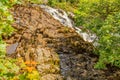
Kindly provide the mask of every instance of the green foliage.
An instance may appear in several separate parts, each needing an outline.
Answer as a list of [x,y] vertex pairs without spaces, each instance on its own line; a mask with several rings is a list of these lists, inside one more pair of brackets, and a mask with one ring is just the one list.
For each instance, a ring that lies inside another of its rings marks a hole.
[[7,80],[12,78],[18,73],[20,68],[14,64],[15,62],[16,61],[12,59],[8,59],[4,58],[6,59],[0,59],[0,79],[7,79]]
[[39,4],[43,3],[44,0],[17,0],[19,4],[26,5],[30,3]]
[[31,3],[35,3],[38,4],[42,3],[42,0],[27,0],[30,1]]
[[55,0],[48,0],[48,4],[53,7],[56,5],[57,1]]
[[12,2],[8,0],[1,0],[0,3],[0,46],[1,44],[0,51],[0,55],[5,52],[4,49],[5,51],[4,47],[5,49],[4,42],[2,40],[2,35],[9,36],[12,32],[14,30],[11,26],[11,24],[13,21],[12,15],[10,13],[8,9],[9,8],[16,3],[14,2]]
[[74,9],[76,9],[78,5],[79,1],[80,0],[18,0],[20,4],[24,4],[25,5],[30,3],[41,4],[46,4],[52,7],[63,9],[67,11],[74,11]]
[[14,0],[9,1],[11,0],[0,0],[0,79],[9,80],[17,74],[19,70],[19,67],[14,64],[15,61],[12,59],[6,58],[5,53],[6,53],[5,49],[6,47],[5,43],[2,39],[3,34],[5,36],[10,36],[11,34],[14,30],[11,26],[11,24],[13,21],[12,15],[10,13],[8,9],[17,2]]
[[5,44],[2,40],[2,35],[7,36],[11,35],[11,34],[14,30],[11,26],[11,24],[13,21],[12,15],[10,13],[8,9],[17,2],[14,0],[8,1],[10,0],[0,0],[0,57],[3,56],[5,56]]
[[78,5],[79,1],[80,0],[48,0],[48,3],[47,4],[53,7],[59,8],[67,11],[74,11],[74,9],[76,9]]
[[12,1],[8,0],[0,0],[0,57],[4,52],[5,54],[5,44],[2,40],[2,36],[10,36],[11,34],[14,30],[11,26],[11,24],[13,21],[12,15],[10,14],[9,9],[9,8],[17,2],[16,0],[10,0]]
[[39,80],[40,79],[38,71],[33,71],[31,72],[27,73],[29,72],[25,72],[19,76],[19,80]]
[[75,11],[76,15],[76,25],[79,26],[84,26],[88,29],[90,30],[98,36],[98,41],[97,41],[100,45],[96,47],[96,51],[95,51],[99,56],[99,60],[95,66],[95,68],[97,68],[101,69],[106,67],[106,64],[110,64],[114,66],[120,67],[120,30],[120,1],[118,0],[90,0],[92,1],[86,0],[80,0],[79,7],[79,9]]

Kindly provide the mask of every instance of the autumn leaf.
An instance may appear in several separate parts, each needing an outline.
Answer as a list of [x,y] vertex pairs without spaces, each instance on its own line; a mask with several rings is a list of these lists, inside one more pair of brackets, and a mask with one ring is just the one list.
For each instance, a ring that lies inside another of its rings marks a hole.
[[31,72],[36,68],[32,67],[26,67],[26,70],[29,72]]

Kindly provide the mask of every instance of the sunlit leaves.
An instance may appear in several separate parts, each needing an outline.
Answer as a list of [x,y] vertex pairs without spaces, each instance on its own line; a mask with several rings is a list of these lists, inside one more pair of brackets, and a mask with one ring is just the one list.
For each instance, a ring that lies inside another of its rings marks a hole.
[[0,77],[7,79],[9,79],[13,77],[18,73],[20,68],[13,63],[10,59],[0,59]]
[[31,73],[28,73],[27,78],[31,80],[39,80],[40,76],[39,78],[39,75],[38,71],[34,71],[36,70],[32,71]]
[[[106,64],[111,64],[115,66],[120,67],[120,60],[118,58],[120,55],[120,1],[118,0],[90,0],[92,1],[86,0],[80,0],[79,8],[78,11],[74,12],[76,13],[76,25],[79,26],[83,26],[90,30],[98,36],[98,40],[97,43],[101,44],[95,48],[97,48],[96,53],[100,55],[99,60],[95,66],[95,68],[100,68],[98,69],[105,68]],[[87,14],[88,15],[83,15],[83,14]]]
[[13,2],[16,0],[12,0],[14,1],[12,2],[9,0],[0,0],[0,79],[3,80],[9,80],[15,76],[19,71],[20,68],[15,64],[13,59],[7,58],[5,56],[6,50],[5,52],[6,48],[6,45],[4,41],[2,40],[2,36],[9,36],[13,31],[14,30],[11,26],[12,22],[13,22],[13,18],[9,11],[9,9],[12,5],[16,3],[17,2]]

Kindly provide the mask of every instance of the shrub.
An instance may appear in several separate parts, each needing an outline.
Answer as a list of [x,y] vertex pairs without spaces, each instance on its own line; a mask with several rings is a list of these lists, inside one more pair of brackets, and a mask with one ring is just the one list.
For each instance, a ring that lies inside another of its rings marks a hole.
[[10,13],[8,9],[17,2],[14,0],[9,1],[11,0],[0,0],[0,79],[7,79],[7,80],[13,77],[18,73],[19,69],[19,67],[14,64],[15,60],[14,59],[10,59],[5,56],[6,50],[5,52],[5,47],[6,47],[5,43],[2,39],[3,34],[5,36],[10,36],[11,34],[14,30],[11,26],[11,24],[13,21],[12,15]]
[[99,55],[99,60],[95,66],[95,68],[99,68],[100,69],[105,68],[107,64],[110,64],[114,66],[120,67],[120,30],[120,1],[118,0],[90,0],[92,1],[86,0],[80,0],[79,7],[79,9],[75,11],[76,16],[75,21],[76,19],[76,25],[79,26],[83,26],[90,30],[91,30],[91,32],[96,34],[98,36],[98,40],[96,40],[100,45],[96,47],[95,53]]

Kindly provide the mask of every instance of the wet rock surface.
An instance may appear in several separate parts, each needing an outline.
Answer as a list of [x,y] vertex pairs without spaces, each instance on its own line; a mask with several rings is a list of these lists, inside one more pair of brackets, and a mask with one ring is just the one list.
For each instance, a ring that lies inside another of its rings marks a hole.
[[120,70],[116,68],[112,67],[107,68],[109,69],[103,70],[97,70],[93,67],[96,62],[98,58],[98,57],[92,54],[93,48],[94,48],[92,44],[83,40],[83,38],[74,30],[70,28],[66,27],[63,26],[60,22],[56,20],[50,15],[41,9],[39,6],[35,5],[24,6],[20,5],[16,5],[12,11],[13,17],[14,15],[15,22],[13,26],[17,31],[13,33],[13,35],[9,37],[5,40],[9,46],[13,46],[14,44],[18,43],[17,46],[15,45],[14,48],[8,47],[14,50],[10,51],[12,52],[8,51],[9,55],[11,52],[14,53],[13,57],[22,57],[25,61],[29,61],[32,60],[37,62],[38,63],[37,67],[36,67],[39,72],[41,76],[41,80],[63,80],[63,75],[65,79],[66,80],[119,80],[120,78],[119,73],[120,75]]

